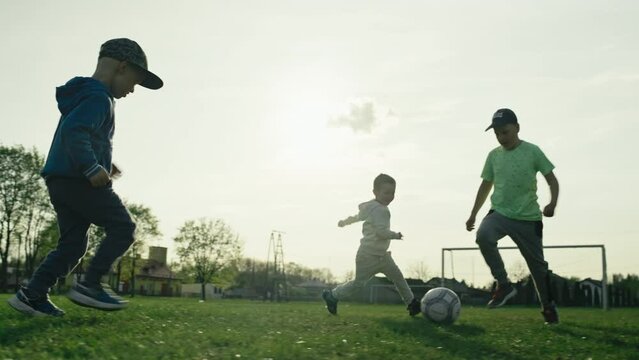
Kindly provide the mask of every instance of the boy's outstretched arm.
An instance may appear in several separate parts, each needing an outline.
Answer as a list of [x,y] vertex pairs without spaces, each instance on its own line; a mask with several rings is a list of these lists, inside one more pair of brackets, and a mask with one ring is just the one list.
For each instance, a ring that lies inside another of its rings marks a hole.
[[545,206],[543,211],[543,215],[547,217],[551,217],[554,215],[555,207],[556,207],[559,193],[559,186],[558,181],[553,172],[552,171],[544,176],[550,188],[551,195],[551,199],[549,204]]
[[351,216],[350,216],[342,220],[339,220],[338,223],[338,227],[343,227],[350,224],[360,221],[358,214],[355,215]]
[[474,204],[473,208],[472,208],[470,217],[466,222],[466,227],[467,231],[472,231],[474,228],[477,213],[481,208],[486,200],[492,188],[493,184],[491,181],[483,180],[479,187]]

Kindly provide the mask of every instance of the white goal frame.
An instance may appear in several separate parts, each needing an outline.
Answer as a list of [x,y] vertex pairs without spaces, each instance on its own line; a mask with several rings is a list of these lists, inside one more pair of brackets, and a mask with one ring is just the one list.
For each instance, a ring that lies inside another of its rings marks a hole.
[[[601,248],[602,264],[602,310],[609,310],[608,294],[607,287],[607,267],[605,247],[601,243],[596,245],[553,245],[543,246],[544,249],[580,248]],[[442,248],[441,259],[441,286],[444,286],[445,272],[445,252],[449,251],[452,255],[452,251],[456,251],[479,250],[479,247],[456,247],[454,248]],[[505,246],[503,247],[498,247],[499,250],[508,250],[519,249],[517,246]]]

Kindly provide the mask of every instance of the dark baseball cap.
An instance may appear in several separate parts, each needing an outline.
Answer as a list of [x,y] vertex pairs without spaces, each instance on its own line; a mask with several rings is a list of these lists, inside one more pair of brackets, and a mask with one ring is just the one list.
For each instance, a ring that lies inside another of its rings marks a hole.
[[508,124],[517,124],[518,122],[517,118],[515,114],[512,110],[505,108],[496,111],[493,116],[491,125],[484,131],[487,131],[492,128],[499,127]]
[[153,90],[161,88],[163,85],[163,81],[155,74],[148,70],[147,58],[144,52],[137,42],[127,38],[119,38],[106,41],[100,48],[99,59],[103,57],[107,57],[126,62],[134,65],[140,69],[147,75],[140,85]]

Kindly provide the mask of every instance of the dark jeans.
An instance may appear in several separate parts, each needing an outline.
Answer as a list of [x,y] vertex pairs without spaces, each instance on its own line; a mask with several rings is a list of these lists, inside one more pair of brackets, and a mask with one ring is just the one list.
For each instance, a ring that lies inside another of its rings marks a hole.
[[494,278],[501,284],[509,282],[502,258],[497,248],[497,241],[508,235],[515,242],[526,262],[533,279],[540,303],[546,307],[552,300],[549,284],[549,275],[550,271],[547,263],[544,258],[543,249],[543,221],[526,221],[510,219],[492,210],[482,221],[477,233],[476,241],[486,262],[489,267]]
[[60,232],[60,238],[56,248],[50,252],[35,272],[27,287],[31,293],[42,295],[46,294],[59,278],[67,275],[78,265],[80,260],[86,254],[88,242],[87,233],[90,223],[105,228],[106,237],[100,244],[87,270],[85,280],[89,283],[99,283],[101,277],[108,272],[113,262],[125,252],[134,241],[135,224],[121,200],[113,190],[111,184],[98,188],[93,188],[88,181],[83,179],[50,178],[46,181],[52,205],[57,213],[57,219]]

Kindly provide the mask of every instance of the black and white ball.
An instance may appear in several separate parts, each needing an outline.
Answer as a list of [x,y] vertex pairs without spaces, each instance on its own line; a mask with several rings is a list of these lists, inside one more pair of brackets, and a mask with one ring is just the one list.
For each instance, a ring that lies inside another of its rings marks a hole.
[[430,290],[425,294],[421,300],[421,311],[424,317],[434,322],[444,324],[451,324],[460,316],[461,304],[459,297],[450,289],[443,287],[438,287]]

